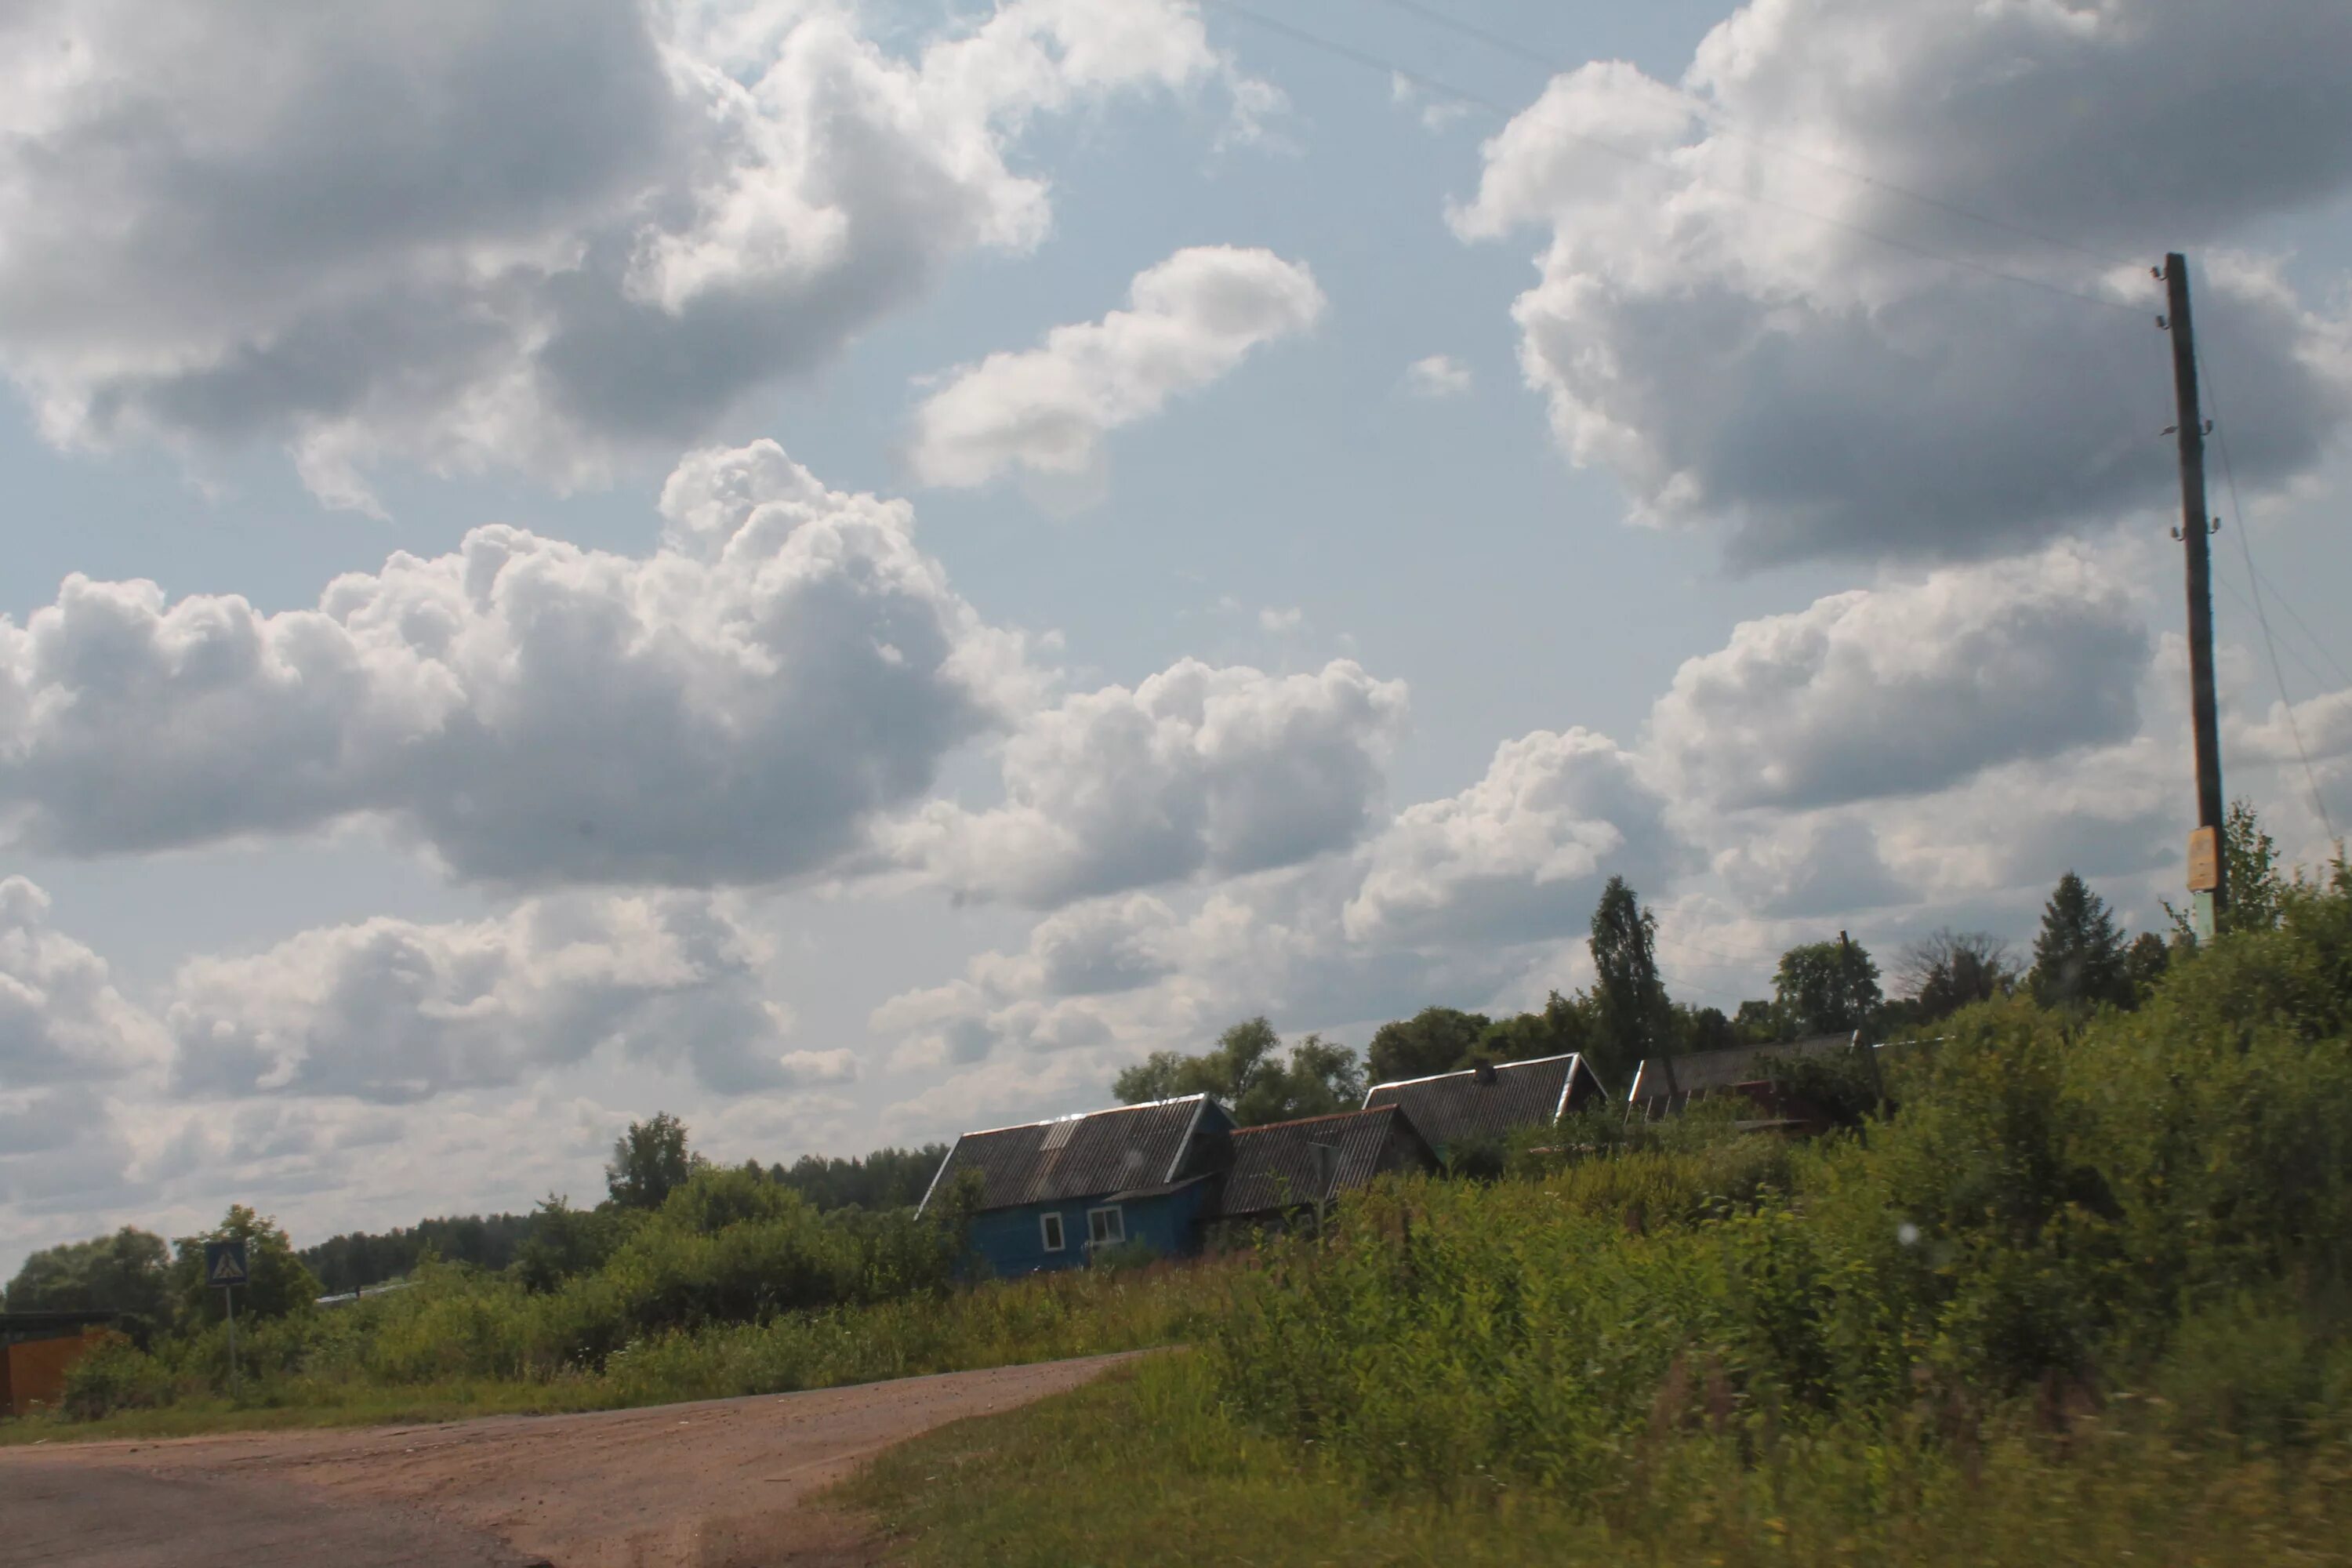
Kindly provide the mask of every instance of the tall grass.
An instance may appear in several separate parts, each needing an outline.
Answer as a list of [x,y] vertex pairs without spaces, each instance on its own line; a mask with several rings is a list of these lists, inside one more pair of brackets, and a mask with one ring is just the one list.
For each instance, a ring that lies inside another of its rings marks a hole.
[[385,1418],[409,1410],[574,1408],[787,1390],[1151,1345],[1193,1331],[1220,1289],[1209,1272],[1106,1270],[970,1287],[957,1283],[958,1232],[898,1213],[819,1215],[793,1192],[749,1171],[705,1170],[625,1232],[596,1265],[537,1283],[531,1274],[425,1262],[405,1288],[331,1310],[305,1310],[239,1325],[240,1384],[232,1392],[226,1326],[198,1324],[142,1349],[120,1340],[80,1360],[69,1373],[63,1414],[84,1422],[146,1411],[145,1426],[177,1429],[263,1409],[299,1418]]
[[1681,1149],[1604,1144],[1536,1179],[1485,1185],[1420,1179],[1388,1185],[1345,1207],[1328,1243],[1293,1242],[1239,1288],[1206,1344],[1222,1403],[1259,1431],[1307,1445],[1375,1492],[1465,1499],[1529,1487],[1567,1491],[1601,1508],[1655,1492],[1663,1435],[1704,1431],[1759,1464],[1804,1452],[1799,1473],[1821,1478],[1832,1454],[1874,1454],[1882,1479],[1902,1473],[1894,1457],[1969,1436],[2018,1412],[2057,1426],[2154,1379],[2189,1426],[2282,1454],[2334,1438],[2352,1404],[2352,889],[2291,895],[2279,929],[2231,938],[2183,965],[2149,1006],[2078,1026],[2021,1000],[1983,1006],[1958,1019],[1942,1046],[1893,1067],[1901,1114],[1803,1148],[1776,1148],[1696,1123],[1675,1131]]

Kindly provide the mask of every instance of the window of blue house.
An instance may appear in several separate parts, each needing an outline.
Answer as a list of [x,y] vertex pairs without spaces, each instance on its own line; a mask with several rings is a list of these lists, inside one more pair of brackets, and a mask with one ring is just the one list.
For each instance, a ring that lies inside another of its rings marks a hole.
[[1041,1216],[1042,1239],[1044,1250],[1050,1252],[1058,1252],[1065,1249],[1065,1238],[1062,1215],[1055,1213],[1046,1213]]
[[1119,1206],[1112,1206],[1088,1210],[1089,1240],[1091,1245],[1098,1247],[1117,1244],[1124,1241],[1123,1212]]

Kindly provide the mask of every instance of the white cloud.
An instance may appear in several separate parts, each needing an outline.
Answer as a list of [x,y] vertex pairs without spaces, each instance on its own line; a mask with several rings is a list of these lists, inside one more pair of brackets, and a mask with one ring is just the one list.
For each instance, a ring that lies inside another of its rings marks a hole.
[[1465,395],[1472,389],[1473,376],[1469,367],[1448,355],[1433,354],[1412,363],[1406,370],[1405,384],[1411,393],[1423,398],[1441,399]]
[[860,1076],[851,1049],[787,1049],[789,1016],[766,985],[768,942],[728,895],[576,893],[528,901],[485,919],[430,924],[388,919],[302,931],[257,954],[194,958],[166,985],[155,1013],[116,992],[101,958],[50,924],[47,897],[24,879],[0,879],[0,1278],[21,1253],[130,1222],[183,1236],[239,1200],[279,1215],[305,1244],[341,1229],[413,1223],[420,1214],[520,1210],[550,1190],[596,1196],[601,1160],[624,1125],[660,1106],[686,1114],[698,1149],[727,1163],[848,1146],[841,1086]]
[[0,826],[15,844],[74,854],[149,850],[375,814],[431,847],[457,876],[507,883],[763,881],[819,869],[859,846],[868,819],[924,794],[943,754],[1034,700],[1018,640],[986,627],[913,542],[906,505],[827,490],[771,443],[688,457],[664,490],[665,542],[642,559],[603,553],[503,526],[477,529],[453,554],[428,560],[396,553],[380,572],[338,578],[313,610],[263,614],[235,595],[168,600],[156,585],[68,580],[55,605],[0,631]]
[[752,388],[824,360],[868,322],[920,294],[950,259],[971,249],[1027,250],[1050,222],[1046,183],[1008,166],[1014,142],[1034,118],[1144,90],[1190,89],[1223,77],[1244,115],[1269,106],[1209,49],[1197,12],[1182,0],[1011,0],[983,20],[895,56],[864,34],[858,7],[820,0],[735,11],[646,0],[530,0],[488,7],[436,0],[307,8],[299,16],[216,1],[157,8],[123,0],[36,0],[0,17],[0,363],[31,397],[52,440],[102,443],[149,433],[180,444],[286,443],[322,500],[368,507],[367,465],[388,454],[457,470],[511,465],[566,483],[598,479],[616,458],[695,440]]
[[1606,737],[1579,728],[1559,735],[1541,731],[1500,745],[1482,779],[1456,795],[1408,807],[1373,842],[1360,890],[1344,906],[1343,927],[1350,940],[1397,942],[1512,942],[1567,935],[1584,929],[1607,876],[1622,873],[1638,887],[1655,887],[1677,860],[1663,821],[1664,802],[1639,777],[1632,759]]
[[1230,877],[1296,862],[1353,844],[1368,826],[1382,782],[1381,764],[1405,713],[1402,683],[1377,681],[1352,661],[1334,660],[1317,674],[1275,677],[1246,667],[1212,667],[1188,658],[1138,684],[1073,695],[1027,716],[1003,748],[1003,804],[981,810],[936,801],[886,835],[895,853],[958,893],[1047,908],[1084,897],[1206,875]]
[[1402,73],[1391,73],[1391,100],[1395,106],[1413,111],[1425,130],[1434,132],[1443,131],[1468,116],[1472,110],[1471,105],[1460,100],[1425,91]]
[[1686,660],[1652,711],[1644,746],[1677,780],[1677,795],[1722,807],[1799,807],[1935,791],[1995,763],[2121,742],[2138,731],[2137,696],[2152,651],[2143,605],[2105,564],[2083,550],[2063,547],[2024,558],[1933,572],[1921,580],[1832,595],[1801,611],[1741,622],[1723,649]]
[[[1486,146],[1481,187],[1452,219],[1465,239],[1548,228],[1539,281],[1517,302],[1525,374],[1549,398],[1556,436],[1576,461],[1608,467],[1651,521],[1717,523],[1741,563],[1815,556],[1952,558],[1990,554],[2168,496],[2161,293],[2146,269],[2171,247],[2199,252],[2199,333],[2229,365],[2237,468],[2248,483],[2274,486],[2309,467],[2352,405],[2347,321],[2306,309],[2267,264],[2226,249],[2252,221],[2312,202],[2352,184],[2352,109],[2334,63],[2352,51],[2352,11],[2284,0],[2220,10],[2158,0],[2075,7],[1940,0],[1893,9],[1868,0],[1756,0],[1709,34],[1681,89],[1611,62],[1565,73]],[[2179,157],[2151,156],[2183,117],[2212,131]],[[1957,207],[2055,236],[2091,256],[1954,216]],[[2061,292],[2012,284],[1988,272],[2026,275]]]
[[1308,268],[1260,249],[1200,246],[1181,250],[1136,276],[1129,289],[1130,310],[1111,311],[1099,321],[1055,327],[1039,349],[998,353],[959,371],[917,409],[911,459],[918,477],[931,485],[976,487],[1015,467],[1050,475],[1080,475],[1095,465],[1103,435],[1154,415],[1172,397],[1207,385],[1233,371],[1259,344],[1304,331],[1318,319],[1326,302]]
[[1261,630],[1270,634],[1279,635],[1297,631],[1304,622],[1304,611],[1296,605],[1284,607],[1267,606],[1261,608],[1258,614],[1258,620]]
[[119,994],[104,960],[88,947],[56,930],[49,921],[50,898],[41,888],[21,876],[0,879],[0,1093],[63,1084],[111,1081],[161,1058],[162,1042],[150,1019]]
[[284,1093],[401,1103],[455,1090],[517,1085],[611,1048],[626,1059],[691,1072],[709,1089],[732,1093],[844,1079],[853,1068],[839,1053],[781,1052],[790,1014],[763,989],[764,944],[724,902],[703,893],[633,896],[574,894],[525,901],[495,919],[430,924],[387,919],[305,931],[252,957],[195,959],[175,975],[165,1017],[178,1048],[173,1076],[175,1092],[209,1098]]
[[1686,857],[1662,820],[1663,803],[1637,777],[1631,760],[1606,738],[1578,731],[1528,735],[1501,746],[1485,775],[1456,795],[1405,808],[1349,853],[1230,880],[1171,901],[1137,894],[1084,901],[1041,920],[1024,949],[978,955],[955,980],[899,994],[874,1012],[873,1028],[901,1042],[894,1064],[947,1078],[891,1110],[893,1124],[916,1136],[967,1125],[973,1107],[1028,1100],[1037,1115],[1100,1101],[1117,1068],[1152,1047],[1202,1048],[1234,1019],[1263,1012],[1291,1031],[1398,1016],[1437,1000],[1474,1006],[1533,975],[1561,984],[1606,876],[1622,872],[1654,899]]

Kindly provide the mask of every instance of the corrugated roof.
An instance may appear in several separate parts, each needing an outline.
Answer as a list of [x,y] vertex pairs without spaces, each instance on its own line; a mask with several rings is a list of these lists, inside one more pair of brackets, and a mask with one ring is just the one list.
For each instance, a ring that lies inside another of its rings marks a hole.
[[1473,1140],[1502,1137],[1521,1127],[1550,1125],[1569,1106],[1572,1089],[1580,1104],[1586,1095],[1601,1091],[1598,1080],[1578,1054],[1498,1065],[1488,1074],[1474,1069],[1378,1085],[1368,1090],[1365,1110],[1395,1104],[1406,1110],[1414,1126],[1431,1144],[1441,1149]]
[[950,1149],[923,1201],[967,1171],[978,1171],[983,1181],[983,1209],[1089,1197],[1175,1182],[1192,1173],[1185,1167],[1195,1123],[1210,1123],[1221,1133],[1230,1121],[1208,1096],[1198,1095],[962,1135]]
[[[1672,1079],[1680,1102],[1766,1077],[1768,1061],[1830,1054],[1849,1049],[1853,1042],[1850,1035],[1822,1035],[1795,1041],[1676,1055],[1672,1060]],[[1629,1102],[1660,1110],[1668,1093],[1668,1074],[1663,1058],[1644,1058],[1627,1095]]]
[[1362,1187],[1380,1171],[1382,1153],[1392,1136],[1405,1139],[1423,1162],[1434,1164],[1434,1156],[1405,1111],[1391,1104],[1376,1108],[1234,1130],[1230,1139],[1231,1159],[1217,1209],[1221,1217],[1234,1217],[1278,1210],[1291,1205],[1319,1202],[1324,1196],[1315,1144],[1327,1143],[1337,1146],[1330,1189],[1334,1193]]

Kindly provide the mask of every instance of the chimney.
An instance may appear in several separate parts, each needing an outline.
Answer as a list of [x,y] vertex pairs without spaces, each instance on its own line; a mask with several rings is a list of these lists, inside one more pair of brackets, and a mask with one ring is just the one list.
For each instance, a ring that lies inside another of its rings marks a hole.
[[1482,1086],[1492,1086],[1496,1080],[1496,1071],[1492,1062],[1481,1060],[1474,1067],[1474,1081]]

